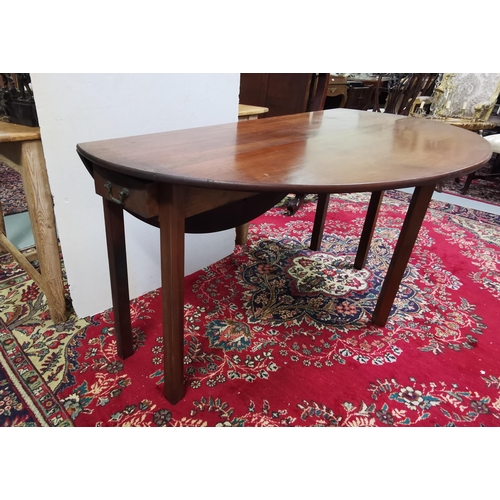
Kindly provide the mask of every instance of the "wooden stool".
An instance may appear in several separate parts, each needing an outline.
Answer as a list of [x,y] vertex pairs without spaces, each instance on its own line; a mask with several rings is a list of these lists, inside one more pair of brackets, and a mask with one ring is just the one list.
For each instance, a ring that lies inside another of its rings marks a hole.
[[[57,324],[65,321],[67,317],[62,276],[61,263],[53,207],[53,203],[40,136],[40,131],[38,127],[30,127],[8,123],[0,122],[0,161],[17,171],[21,174],[36,250],[27,256],[18,250],[8,239],[6,235],[3,214],[0,206],[0,246],[11,254],[25,271],[38,285],[46,297],[52,321]],[[34,268],[29,260],[39,260],[40,272]]]
[[258,118],[269,111],[269,108],[265,107],[249,105],[239,104],[238,107],[238,121],[252,120]]

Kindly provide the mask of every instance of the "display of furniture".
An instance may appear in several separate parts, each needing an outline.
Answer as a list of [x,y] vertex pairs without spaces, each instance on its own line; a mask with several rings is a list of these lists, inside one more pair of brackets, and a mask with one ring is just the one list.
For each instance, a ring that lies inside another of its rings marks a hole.
[[488,121],[500,93],[500,73],[443,73],[438,80],[432,95],[428,96],[424,93],[415,101],[410,113],[411,116],[442,120],[448,123],[475,131],[491,129],[497,127],[498,123]]
[[31,79],[29,73],[0,73],[0,114],[6,115],[10,123],[35,127],[38,126],[38,120],[36,108],[31,85]]
[[424,73],[415,73],[402,76],[388,87],[388,94],[384,108],[384,112],[397,114],[399,115],[408,116],[413,109],[416,101],[420,96],[427,94],[430,89],[434,86],[438,74]]
[[[19,264],[41,289],[45,295],[48,305],[51,318],[54,323],[62,323],[67,317],[62,275],[60,252],[57,238],[53,204],[44,157],[39,128],[0,122],[0,160],[21,174],[36,250],[27,255],[15,247],[7,238],[2,211],[0,206],[0,247],[12,254]],[[30,261],[38,260],[40,271],[35,268]]]
[[[429,96],[419,96],[414,102],[410,111],[410,116],[442,121],[448,124],[481,134],[485,131],[494,129],[498,127],[498,121],[489,120],[500,93],[500,73],[443,73],[437,80],[433,93]],[[475,175],[473,171],[466,179],[462,193],[466,194]],[[439,183],[437,190],[441,191],[442,187]]]
[[198,128],[78,144],[77,151],[94,180],[96,193],[103,198],[118,356],[125,358],[133,354],[123,215],[124,209],[147,223],[160,228],[164,359],[164,395],[173,405],[184,397],[183,357],[184,353],[184,240],[186,232],[213,232],[238,226],[253,219],[273,206],[287,193],[319,193],[318,207],[312,235],[311,249],[320,248],[329,193],[372,192],[355,262],[356,269],[363,267],[367,258],[380,204],[385,190],[415,186],[414,192],[371,320],[376,326],[384,326],[388,318],[436,183],[445,179],[468,173],[487,163],[491,155],[490,144],[478,135],[434,121],[344,109],[335,109]]

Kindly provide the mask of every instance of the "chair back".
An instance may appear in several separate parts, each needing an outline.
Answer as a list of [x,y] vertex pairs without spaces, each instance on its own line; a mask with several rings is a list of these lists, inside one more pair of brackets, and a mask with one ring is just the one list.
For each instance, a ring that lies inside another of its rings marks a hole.
[[476,121],[487,121],[489,118],[498,98],[500,91],[500,73],[443,73],[440,78],[432,95],[432,102],[429,113],[436,118],[453,118],[468,119]]
[[347,99],[344,107],[349,109],[366,110],[373,106],[374,102],[375,86],[356,86],[350,85],[348,88]]
[[412,108],[415,101],[419,96],[427,94],[433,86],[437,78],[438,74],[424,73],[416,73],[403,76],[400,78],[388,88],[388,96],[384,108],[384,112],[401,115],[408,116]]

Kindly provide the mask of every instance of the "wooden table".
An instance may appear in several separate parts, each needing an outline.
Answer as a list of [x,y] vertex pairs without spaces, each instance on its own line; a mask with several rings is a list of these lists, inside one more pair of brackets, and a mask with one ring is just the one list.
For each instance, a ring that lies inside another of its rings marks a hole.
[[[40,131],[38,127],[30,127],[8,123],[0,122],[0,161],[21,173],[24,190],[36,248],[36,252],[27,255],[18,250],[8,239],[5,232],[3,213],[0,206],[0,247],[10,252],[26,272],[38,285],[45,295],[53,323],[60,323],[65,321],[67,317],[62,276],[60,253],[58,244],[52,198],[40,136]],[[34,268],[29,260],[39,260],[40,271]]]
[[173,405],[184,397],[183,370],[184,232],[210,232],[230,228],[250,221],[273,206],[288,193],[320,193],[311,244],[312,250],[320,247],[329,193],[356,192],[372,192],[355,262],[359,270],[365,263],[384,190],[416,186],[372,319],[375,324],[383,326],[387,320],[436,183],[441,180],[469,173],[487,162],[492,154],[489,144],[476,134],[440,123],[395,115],[343,109],[333,109],[214,126],[79,144],[77,150],[94,179],[96,191],[103,198],[118,353],[123,359],[133,354],[123,220],[124,209],[146,222],[160,227],[164,357],[164,394]]

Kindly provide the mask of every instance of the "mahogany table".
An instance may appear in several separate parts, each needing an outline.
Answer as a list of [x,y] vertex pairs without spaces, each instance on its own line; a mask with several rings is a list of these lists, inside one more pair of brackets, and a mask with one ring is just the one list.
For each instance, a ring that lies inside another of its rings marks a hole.
[[491,151],[489,143],[474,133],[441,123],[402,116],[343,109],[334,109],[243,122],[78,144],[76,149],[85,165],[94,178],[96,191],[103,199],[118,356],[125,358],[133,354],[123,217],[123,209],[160,229],[163,322],[165,398],[173,405],[184,397],[183,359],[184,249],[184,232],[211,232],[231,228],[250,221],[273,206],[288,193],[318,193],[319,197],[311,244],[312,249],[319,249],[330,193],[372,192],[354,266],[360,270],[366,260],[384,190],[408,187],[415,188],[372,318],[374,324],[383,326],[387,320],[436,183],[450,177],[456,177],[476,170],[490,159]]

